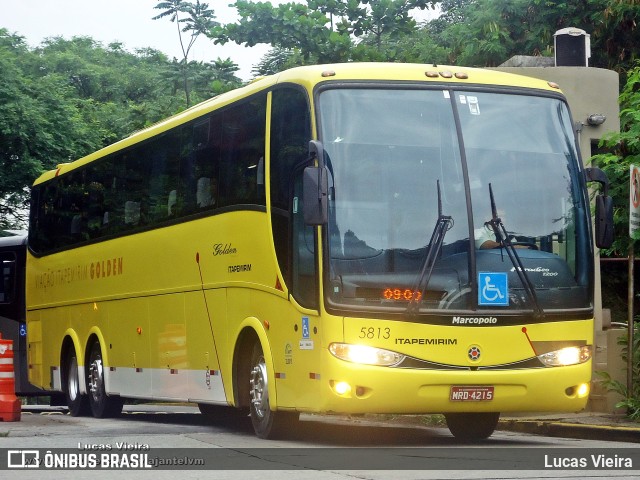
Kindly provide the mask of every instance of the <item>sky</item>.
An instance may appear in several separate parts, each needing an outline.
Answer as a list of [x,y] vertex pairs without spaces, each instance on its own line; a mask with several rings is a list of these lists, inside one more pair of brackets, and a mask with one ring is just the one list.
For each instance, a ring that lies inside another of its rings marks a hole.
[[[136,49],[149,47],[162,51],[170,57],[182,58],[176,25],[167,18],[151,20],[163,10],[153,9],[161,0],[0,0],[0,26],[25,38],[28,46],[37,47],[45,38],[59,36],[70,39],[74,36],[89,36],[106,46],[113,42],[121,42],[128,51],[132,52]],[[247,48],[231,42],[223,46],[215,45],[213,41],[201,35],[197,40],[189,55],[190,60],[213,61],[219,57],[223,59],[230,57],[241,68],[237,75],[244,80],[250,80],[252,66],[257,64],[270,47],[265,45]],[[234,0],[204,0],[215,12],[217,21],[221,23],[230,23],[237,19],[235,9],[228,6]],[[270,0],[273,5],[284,3],[288,0]]]

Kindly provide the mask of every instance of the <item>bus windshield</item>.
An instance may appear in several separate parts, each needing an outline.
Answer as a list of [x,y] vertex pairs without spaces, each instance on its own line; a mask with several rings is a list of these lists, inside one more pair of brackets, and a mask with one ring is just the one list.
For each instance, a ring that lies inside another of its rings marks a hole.
[[[570,115],[565,103],[559,97],[524,95],[517,91],[501,92],[494,90],[471,91],[376,87],[328,89],[319,92],[319,125],[330,177],[329,222],[327,229],[327,302],[330,307],[347,311],[384,311],[439,313],[446,311],[484,311],[488,314],[542,312],[546,315],[570,309],[591,309],[591,254],[587,199],[583,195],[581,170]],[[504,227],[502,236],[497,229],[495,219]]]

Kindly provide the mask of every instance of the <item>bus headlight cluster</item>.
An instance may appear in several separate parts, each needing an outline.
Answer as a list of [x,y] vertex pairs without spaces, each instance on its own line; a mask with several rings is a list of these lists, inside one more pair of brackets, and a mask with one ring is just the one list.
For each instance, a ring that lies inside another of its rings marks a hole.
[[333,343],[329,345],[329,351],[337,358],[354,363],[381,366],[392,366],[397,364],[404,360],[405,356],[396,352],[363,345],[358,345],[339,343]]
[[559,366],[566,366],[584,363],[591,359],[592,353],[592,346],[583,346],[579,347],[568,347],[540,355],[537,357],[544,365],[552,367]]

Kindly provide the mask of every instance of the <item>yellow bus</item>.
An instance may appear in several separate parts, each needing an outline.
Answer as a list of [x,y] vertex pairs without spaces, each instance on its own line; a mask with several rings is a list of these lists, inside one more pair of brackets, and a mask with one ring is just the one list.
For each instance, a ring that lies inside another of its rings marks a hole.
[[[249,414],[258,437],[286,436],[302,412],[444,414],[453,435],[468,439],[486,438],[494,431],[501,411],[580,411],[588,400],[593,350],[593,240],[586,180],[603,178],[582,167],[568,105],[556,84],[488,70],[430,65],[356,63],[300,67],[267,77],[203,103],[99,151],[42,175],[33,186],[27,262],[27,320],[29,379],[34,385],[65,394],[71,414],[118,415],[125,398],[194,402],[208,415]],[[609,240],[610,198],[600,194],[598,204],[605,213],[596,229],[602,244]]]

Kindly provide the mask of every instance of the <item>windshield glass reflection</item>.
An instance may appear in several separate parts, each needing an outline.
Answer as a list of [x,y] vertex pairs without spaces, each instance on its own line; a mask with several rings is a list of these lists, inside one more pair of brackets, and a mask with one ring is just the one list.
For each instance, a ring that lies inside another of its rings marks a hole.
[[[569,113],[558,99],[486,92],[453,92],[438,90],[353,89],[329,89],[320,94],[320,127],[330,172],[329,268],[329,301],[331,305],[357,309],[400,308],[406,312],[408,303],[417,303],[420,312],[451,310],[532,310],[532,296],[525,291],[526,283],[531,283],[542,309],[587,308],[590,252],[587,219]],[[484,303],[478,296],[479,271],[504,275],[504,303]],[[496,208],[522,263],[520,268],[507,254],[489,225],[492,216],[489,183],[494,191]],[[430,239],[441,214],[452,219],[438,247],[427,283],[419,280],[430,253]],[[456,127],[454,107],[459,117],[463,147]]]

